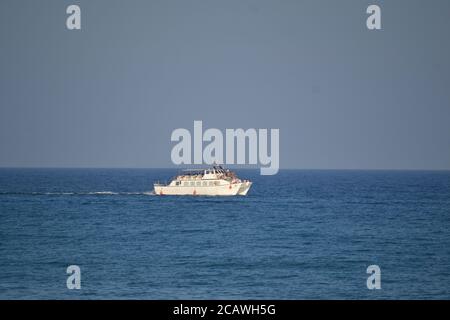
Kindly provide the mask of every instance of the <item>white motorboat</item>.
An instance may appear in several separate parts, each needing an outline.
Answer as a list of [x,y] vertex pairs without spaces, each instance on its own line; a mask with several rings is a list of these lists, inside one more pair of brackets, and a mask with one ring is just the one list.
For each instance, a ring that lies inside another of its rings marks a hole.
[[154,183],[154,191],[156,195],[198,195],[219,196],[246,195],[253,183],[247,180],[242,180],[237,177],[235,173],[220,166],[214,166],[210,168],[198,170],[185,170],[180,174],[173,178],[170,184]]

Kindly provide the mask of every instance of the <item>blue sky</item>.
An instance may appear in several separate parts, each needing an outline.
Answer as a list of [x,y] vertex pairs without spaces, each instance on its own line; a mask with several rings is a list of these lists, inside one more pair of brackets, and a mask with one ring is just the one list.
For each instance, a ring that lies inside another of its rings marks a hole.
[[[280,164],[282,168],[355,169],[450,169],[450,1],[277,1],[273,0],[95,1],[17,1],[5,0],[0,2],[0,167],[171,167],[171,132],[178,127],[193,130],[193,120],[202,120],[205,128],[280,128]],[[366,28],[366,7],[377,3],[382,9],[382,30],[370,31]],[[77,3],[81,8],[82,31],[66,30],[66,6]]]

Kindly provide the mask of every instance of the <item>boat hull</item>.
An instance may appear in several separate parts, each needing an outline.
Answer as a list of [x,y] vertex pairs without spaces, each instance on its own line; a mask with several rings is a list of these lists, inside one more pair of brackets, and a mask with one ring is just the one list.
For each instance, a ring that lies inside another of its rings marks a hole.
[[154,191],[156,195],[194,195],[203,196],[227,196],[242,195],[246,195],[251,186],[251,182],[241,182],[239,183],[234,183],[225,185],[213,186],[172,186],[154,185]]
[[239,188],[238,195],[242,195],[243,196],[247,195],[248,192],[252,184],[252,182],[248,181],[246,181],[241,183],[241,187]]

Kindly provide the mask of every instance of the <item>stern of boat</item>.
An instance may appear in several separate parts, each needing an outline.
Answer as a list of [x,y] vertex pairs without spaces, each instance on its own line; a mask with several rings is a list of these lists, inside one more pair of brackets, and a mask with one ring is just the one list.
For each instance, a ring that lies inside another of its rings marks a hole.
[[164,184],[157,182],[158,183],[154,183],[154,193],[157,195],[163,195],[163,189],[165,186]]

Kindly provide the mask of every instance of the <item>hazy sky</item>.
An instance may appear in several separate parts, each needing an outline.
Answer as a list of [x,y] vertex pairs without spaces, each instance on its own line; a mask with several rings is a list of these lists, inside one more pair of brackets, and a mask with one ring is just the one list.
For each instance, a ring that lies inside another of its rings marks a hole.
[[[49,0],[33,1],[1,0],[0,5],[0,166],[67,167],[171,167],[170,152],[174,144],[170,142],[170,133],[177,128],[193,129],[193,120],[203,120],[204,127],[229,128],[280,128],[280,162],[282,168],[450,169],[450,1],[379,1],[223,0],[73,1]],[[366,8],[371,4],[379,4],[382,10],[382,31],[369,31],[366,27]],[[81,5],[82,31],[66,30],[66,7],[71,4]]]

